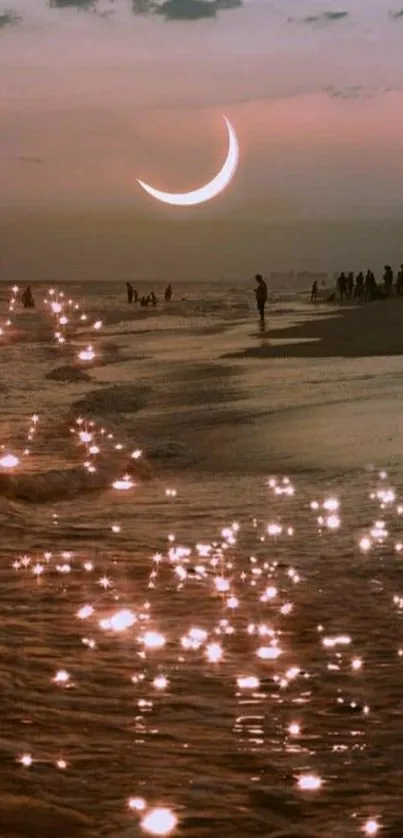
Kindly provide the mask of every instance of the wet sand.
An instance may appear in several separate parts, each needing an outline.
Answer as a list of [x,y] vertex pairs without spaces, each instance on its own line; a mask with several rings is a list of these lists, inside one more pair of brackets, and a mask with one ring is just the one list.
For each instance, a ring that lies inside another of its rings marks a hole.
[[283,328],[277,326],[273,328],[270,321],[270,306],[267,311],[266,330],[263,334],[259,345],[245,348],[225,356],[231,358],[292,358],[328,358],[337,357],[354,358],[376,356],[395,356],[403,354],[403,299],[394,297],[390,300],[352,306],[339,307],[334,313],[321,315],[320,305],[313,307],[312,314],[308,314],[305,322]]

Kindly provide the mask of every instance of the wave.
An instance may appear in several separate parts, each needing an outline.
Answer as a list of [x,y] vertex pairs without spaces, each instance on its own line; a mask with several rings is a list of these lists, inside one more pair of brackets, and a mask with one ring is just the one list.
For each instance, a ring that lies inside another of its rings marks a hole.
[[99,492],[111,487],[113,483],[124,475],[134,479],[149,479],[151,475],[151,469],[148,463],[143,459],[135,460],[131,459],[123,465],[115,459],[96,467],[94,471],[90,471],[83,465],[37,472],[8,474],[0,474],[0,494],[5,498],[32,503],[43,503],[51,501],[71,499],[85,493],[94,492]]
[[24,836],[28,838],[40,835],[44,838],[49,838],[57,832],[59,838],[72,838],[76,836],[82,838],[89,834],[88,830],[93,824],[91,817],[72,808],[67,808],[40,800],[36,797],[30,797],[26,795],[16,795],[5,793],[1,796],[0,815],[0,827],[3,835],[14,836]]

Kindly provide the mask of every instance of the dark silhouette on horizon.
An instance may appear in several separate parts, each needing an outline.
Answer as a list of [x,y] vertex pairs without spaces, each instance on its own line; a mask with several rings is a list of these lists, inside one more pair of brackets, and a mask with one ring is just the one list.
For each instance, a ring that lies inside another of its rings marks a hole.
[[28,285],[22,295],[21,298],[22,303],[24,308],[33,308],[35,307],[35,303],[33,295],[31,289],[30,285]]

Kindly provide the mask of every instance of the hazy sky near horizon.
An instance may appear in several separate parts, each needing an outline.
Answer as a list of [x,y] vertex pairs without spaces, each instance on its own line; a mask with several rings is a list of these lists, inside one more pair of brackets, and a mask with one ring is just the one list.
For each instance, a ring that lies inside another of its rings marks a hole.
[[213,202],[186,212],[191,221],[214,219],[218,215],[237,220],[258,218],[300,220],[402,218],[403,200],[403,0],[347,0],[338,2],[311,0],[155,0],[0,0],[0,209],[126,208],[152,222],[183,217],[183,211],[158,205],[141,191],[136,176],[174,192],[194,188],[212,177],[227,153],[223,112],[235,125],[240,145],[240,167],[229,189]]

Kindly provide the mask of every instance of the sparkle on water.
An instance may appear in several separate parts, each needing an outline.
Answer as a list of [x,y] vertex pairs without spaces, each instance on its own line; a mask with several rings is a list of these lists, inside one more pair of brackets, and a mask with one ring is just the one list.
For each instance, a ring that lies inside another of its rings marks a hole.
[[91,361],[95,359],[96,354],[92,346],[88,345],[85,349],[80,351],[78,354],[79,359],[83,361]]
[[4,469],[12,469],[16,467],[19,463],[19,459],[15,455],[11,454],[6,454],[0,458],[0,466]]
[[300,776],[298,781],[298,785],[301,790],[306,791],[316,791],[320,789],[322,785],[322,781],[320,777],[312,774],[306,774]]
[[[264,766],[276,757],[290,794],[295,794],[301,806],[312,805],[325,794],[328,804],[343,783],[346,769],[359,775],[371,761],[371,731],[374,738],[374,759],[379,751],[379,711],[373,717],[367,695],[375,696],[367,675],[373,650],[363,637],[357,638],[345,611],[332,607],[339,597],[341,580],[333,576],[334,590],[321,590],[323,609],[311,606],[316,578],[311,579],[299,552],[313,550],[314,538],[320,541],[324,563],[339,538],[347,538],[354,553],[354,573],[368,570],[372,595],[388,594],[388,619],[403,618],[403,590],[393,589],[382,577],[383,562],[401,562],[401,522],[403,507],[383,471],[369,497],[375,508],[373,522],[366,521],[360,532],[344,521],[343,503],[334,495],[304,500],[304,514],[311,515],[311,542],[292,547],[298,535],[298,489],[288,477],[269,478],[266,489],[273,500],[269,521],[254,519],[214,526],[212,538],[205,530],[195,544],[182,544],[174,531],[149,535],[149,544],[142,547],[145,580],[131,584],[130,573],[118,571],[126,556],[118,549],[100,551],[56,542],[28,552],[13,553],[11,567],[26,592],[26,609],[37,602],[46,610],[54,600],[60,611],[61,654],[46,671],[46,686],[57,713],[69,713],[69,702],[83,702],[92,682],[96,702],[104,706],[104,717],[123,731],[123,706],[130,701],[129,721],[125,737],[130,753],[127,772],[134,761],[140,767],[130,790],[126,774],[121,789],[114,786],[114,806],[147,835],[168,835],[185,828],[186,817],[200,817],[199,797],[215,736],[221,730],[232,760],[243,769],[250,809],[261,806],[255,790],[271,793]],[[24,771],[24,783],[33,775],[32,795],[36,793],[43,769],[63,772],[60,782],[72,777],[72,788],[81,789],[80,736],[59,742],[56,728],[46,745],[36,730],[28,708],[24,710],[24,732],[14,740],[14,770]],[[93,420],[76,417],[70,430],[79,450],[83,451],[83,467],[92,474],[107,452],[122,466],[111,486],[127,502],[134,484],[127,461],[141,459],[141,449],[126,446]],[[376,804],[361,790],[347,795],[334,826],[325,828],[324,834],[377,836],[389,816],[384,804]],[[45,297],[45,306],[55,325],[54,338],[64,351],[82,325],[98,334],[103,321],[90,319],[77,303],[53,287]],[[191,754],[193,737],[197,741],[190,796],[183,781],[163,787],[163,766],[175,761],[181,751]],[[125,529],[120,507],[105,522],[105,529],[118,544]],[[192,698],[192,713],[182,742],[177,732],[176,751],[170,746],[169,724],[180,725]],[[13,441],[9,439],[0,459],[2,469],[23,468],[24,459],[10,453]],[[197,709],[206,714],[206,751],[199,750]],[[40,418],[35,414],[29,419],[25,455],[33,442]],[[19,290],[12,288],[8,318],[0,334],[11,325]],[[90,361],[100,356],[91,344],[77,353],[79,360]],[[396,630],[395,665],[402,667],[403,641]],[[171,486],[163,488],[164,504],[176,503],[178,491]],[[61,529],[64,516],[52,512],[52,525]],[[208,691],[205,703],[196,694],[205,684]],[[161,731],[161,750],[151,757]],[[63,786],[57,786],[58,801],[63,805]],[[102,808],[102,792],[96,795],[96,806]],[[227,797],[218,789],[217,806]],[[309,647],[301,643],[305,633],[309,634]],[[209,806],[210,789],[207,782],[205,798]],[[109,666],[111,671],[105,680],[102,669]],[[249,539],[242,543],[244,529]]]
[[368,836],[372,836],[377,835],[377,834],[379,830],[379,826],[378,822],[374,819],[371,818],[366,822],[363,829],[364,833]]
[[157,807],[157,808],[150,810],[144,817],[141,822],[141,825],[144,831],[152,835],[159,836],[167,836],[175,829],[177,822],[177,817],[169,808]]
[[128,804],[130,809],[141,812],[145,810],[146,806],[146,802],[143,798],[135,797],[134,797],[129,799]]

